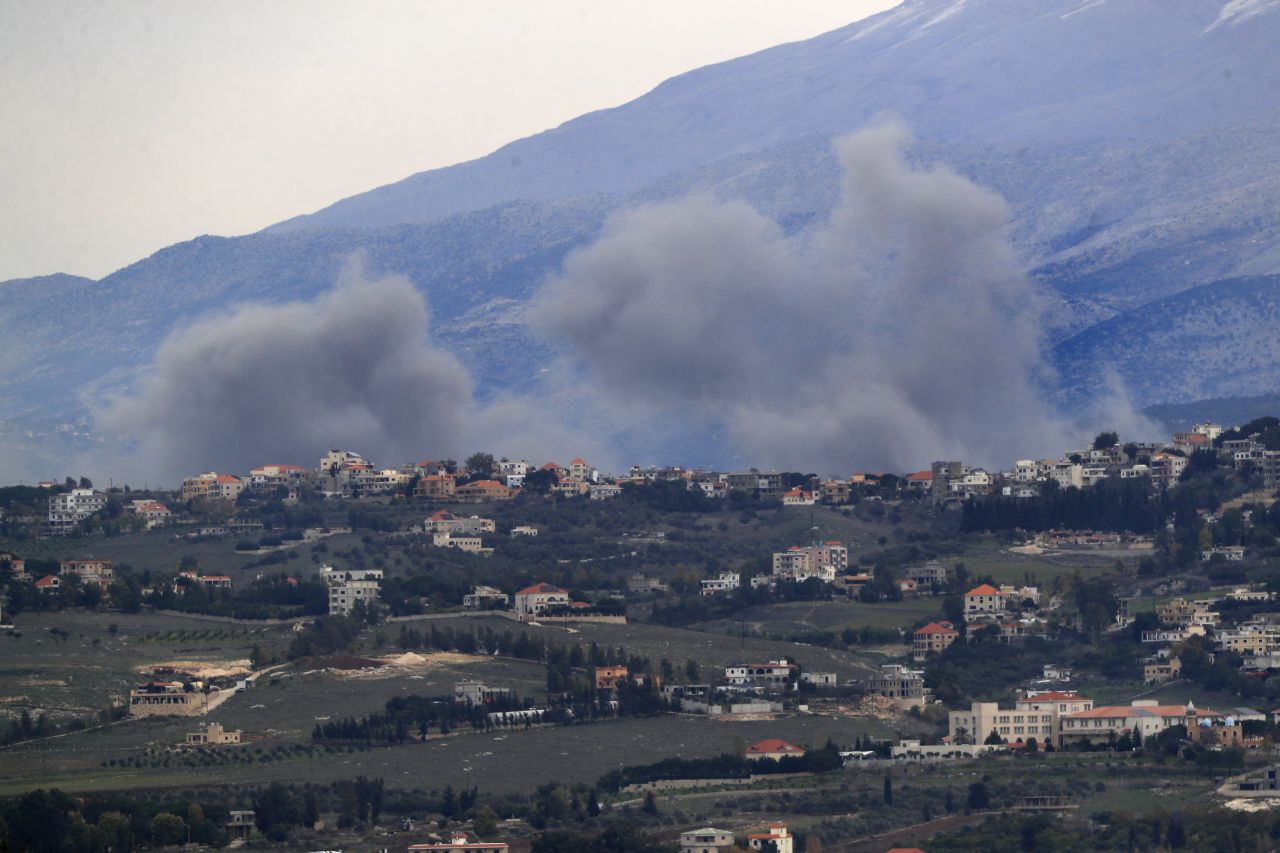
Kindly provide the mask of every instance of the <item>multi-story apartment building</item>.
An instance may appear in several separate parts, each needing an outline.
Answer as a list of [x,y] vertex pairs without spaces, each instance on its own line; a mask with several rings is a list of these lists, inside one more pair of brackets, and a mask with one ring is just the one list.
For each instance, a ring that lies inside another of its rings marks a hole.
[[848,568],[848,549],[844,544],[833,540],[822,544],[805,547],[793,546],[786,551],[773,553],[772,570],[775,576],[786,577],[796,580],[804,580],[815,577],[828,583],[834,581],[836,577],[845,573]]
[[185,479],[182,486],[182,501],[235,501],[244,489],[244,482],[232,475],[213,472],[207,472]]
[[913,707],[926,705],[931,699],[930,694],[924,683],[924,672],[919,670],[911,670],[899,664],[881,665],[879,674],[868,679],[867,686],[868,692],[894,700],[901,709],[907,710]]
[[964,612],[966,621],[972,621],[978,619],[1002,617],[1006,611],[1005,597],[1000,590],[988,584],[982,584],[964,593]]
[[913,633],[913,659],[918,662],[924,660],[930,655],[942,652],[958,639],[959,633],[950,622],[933,622],[919,629]]
[[705,596],[713,595],[738,589],[740,585],[740,574],[736,572],[720,572],[716,577],[700,580],[701,594]]
[[762,663],[740,663],[725,667],[725,679],[731,687],[748,688],[761,688],[785,691],[795,691],[799,679],[800,669],[798,665],[786,660],[775,660]]
[[973,703],[968,711],[951,711],[949,718],[949,734],[952,743],[982,744],[993,732],[1007,743],[1025,743],[1033,737],[1041,744],[1058,744],[1059,721],[1068,715],[1087,711],[1093,707],[1092,700],[1070,691],[1054,691],[1029,692],[1017,699],[1012,709],[1001,708],[994,702]]
[[325,565],[320,568],[320,576],[327,585],[329,592],[329,615],[350,615],[357,602],[363,601],[368,605],[376,604],[380,591],[380,582],[384,576],[382,570],[376,569],[344,570]]
[[101,560],[88,559],[84,560],[59,560],[59,574],[63,576],[75,576],[83,583],[93,583],[105,589],[110,586],[114,578],[113,562],[109,560]]
[[75,531],[82,521],[105,508],[108,497],[103,493],[88,489],[79,488],[51,496],[48,500],[48,510],[45,530],[52,535],[66,535]]

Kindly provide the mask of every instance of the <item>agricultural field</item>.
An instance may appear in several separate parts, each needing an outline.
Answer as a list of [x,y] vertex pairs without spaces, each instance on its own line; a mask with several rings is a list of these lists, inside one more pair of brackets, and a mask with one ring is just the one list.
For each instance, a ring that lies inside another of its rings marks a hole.
[[[297,557],[268,567],[250,566],[267,555],[236,551],[237,538],[233,536],[204,541],[175,539],[172,531],[157,530],[111,537],[78,538],[74,537],[0,542],[0,551],[15,551],[28,558],[46,560],[88,558],[109,559],[120,565],[129,565],[137,572],[174,573],[185,555],[194,557],[202,574],[227,574],[237,586],[251,581],[260,573],[306,574],[315,572],[324,555],[314,550],[319,543],[298,544],[282,549],[285,553],[296,552]],[[321,540],[328,551],[346,549],[360,544],[360,535],[346,534]],[[255,540],[258,535],[244,537]]]
[[0,638],[0,681],[4,695],[0,697],[0,719],[12,719],[24,708],[46,711],[54,721],[93,718],[113,697],[119,701],[141,679],[140,669],[175,659],[213,664],[235,662],[246,665],[253,644],[280,645],[287,641],[288,627],[233,623],[215,619],[163,614],[126,614],[68,611],[22,613],[16,630]]
[[318,717],[372,711],[393,695],[431,689],[423,682],[371,679],[341,687],[328,680],[309,683],[284,681],[237,694],[212,716],[219,722],[270,734],[269,740],[224,750],[267,750],[270,759],[216,767],[102,767],[104,761],[140,755],[145,748],[175,743],[199,724],[197,719],[121,722],[110,728],[9,747],[0,774],[0,795],[53,784],[69,791],[109,790],[206,785],[214,773],[218,784],[231,785],[272,781],[317,781],[363,775],[383,777],[390,787],[432,788],[470,784],[494,793],[523,793],[544,782],[589,783],[613,768],[668,757],[710,757],[767,737],[781,737],[803,745],[821,746],[829,737],[846,744],[863,734],[886,736],[892,733],[876,720],[812,714],[765,720],[720,721],[702,717],[667,716],[487,733],[462,732],[402,746],[303,752],[286,747],[309,742],[309,728]]
[[655,665],[664,657],[678,667],[691,657],[700,663],[704,678],[725,666],[748,660],[765,660],[793,657],[806,669],[834,671],[843,678],[864,677],[874,669],[875,661],[861,654],[789,642],[640,623],[618,624],[579,623],[538,625],[522,624],[496,617],[479,617],[451,621],[447,624],[456,626],[469,623],[484,625],[497,631],[510,630],[518,634],[522,629],[553,643],[588,645],[593,642],[610,647],[622,646],[630,653],[648,657]]
[[906,631],[916,625],[941,616],[941,598],[921,597],[902,601],[869,604],[854,599],[814,602],[793,602],[750,608],[740,612],[733,618],[700,623],[693,627],[713,633],[736,633],[745,625],[746,630],[769,636],[790,636],[812,631],[832,631],[838,634],[846,628],[871,628]]
[[[1087,577],[1111,573],[1119,556],[1113,553],[1103,554],[1083,550],[1074,552],[1059,552],[1035,555],[1010,552],[998,539],[987,537],[966,546],[963,555],[942,560],[948,566],[962,561],[971,576],[989,575],[1001,583],[1022,584],[1028,581],[1042,588],[1049,588],[1059,578],[1065,580],[1077,574]],[[1146,551],[1130,551],[1121,561],[1130,566],[1151,553]]]

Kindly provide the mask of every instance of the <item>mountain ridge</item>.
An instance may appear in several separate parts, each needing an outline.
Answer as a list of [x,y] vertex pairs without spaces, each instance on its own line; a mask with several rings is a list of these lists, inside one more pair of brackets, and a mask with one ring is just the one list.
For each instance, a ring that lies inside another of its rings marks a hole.
[[[745,200],[791,235],[803,237],[827,217],[838,198],[839,171],[830,139],[889,110],[903,116],[919,138],[910,158],[922,169],[939,162],[1008,199],[1012,213],[1010,235],[1022,265],[1049,298],[1048,330],[1063,384],[1091,388],[1108,358],[1123,366],[1162,356],[1159,341],[1138,318],[1223,299],[1225,307],[1245,306],[1243,286],[1212,284],[1280,272],[1280,67],[1265,48],[1280,41],[1280,7],[1276,3],[1053,0],[1033,7],[1012,0],[916,1],[818,37],[678,75],[629,103],[583,116],[458,166],[425,172],[243,237],[202,236],[161,250],[97,281],[62,274],[0,283],[0,327],[5,369],[0,370],[0,419],[33,433],[83,421],[104,396],[133,388],[167,333],[237,303],[310,300],[330,288],[346,256],[363,251],[370,274],[403,273],[425,294],[432,310],[432,335],[472,370],[481,400],[514,388],[538,389],[556,348],[523,325],[524,306],[570,252],[595,240],[609,216],[626,208],[698,194]],[[1140,405],[1187,398],[1174,382],[1147,382],[1132,369]],[[1231,393],[1262,393],[1280,384],[1269,361],[1253,376],[1232,379]],[[1212,377],[1189,335],[1185,384],[1203,390]],[[1262,326],[1235,312],[1232,327],[1258,341]],[[1141,346],[1116,343],[1119,328],[1128,329]],[[1205,332],[1203,352],[1224,352]],[[1207,288],[1180,303],[1176,295],[1194,288]],[[1066,406],[1079,399],[1068,390],[1058,395]]]

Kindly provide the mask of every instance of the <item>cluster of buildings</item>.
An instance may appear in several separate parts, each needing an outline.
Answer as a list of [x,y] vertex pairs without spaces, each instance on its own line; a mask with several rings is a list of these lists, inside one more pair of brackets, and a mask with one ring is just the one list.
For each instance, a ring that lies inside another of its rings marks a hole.
[[680,853],[725,853],[732,850],[773,851],[777,853],[794,853],[794,837],[789,831],[784,823],[775,822],[767,825],[762,832],[748,833],[745,837],[745,844],[740,844],[732,831],[706,827],[682,832],[679,837]]
[[[1280,670],[1280,612],[1255,613],[1229,627],[1224,626],[1219,606],[1223,600],[1258,604],[1275,601],[1275,594],[1262,589],[1238,586],[1221,596],[1196,599],[1178,597],[1156,605],[1155,614],[1161,626],[1142,631],[1141,642],[1157,648],[1144,662],[1144,680],[1149,684],[1159,684],[1179,678],[1182,669],[1178,646],[1193,637],[1205,637],[1217,652],[1232,653],[1242,657],[1242,669],[1249,671]],[[1128,621],[1125,613],[1120,621]]]
[[779,713],[784,709],[783,699],[797,695],[802,687],[829,688],[839,686],[838,676],[833,672],[807,671],[794,661],[784,659],[730,664],[724,668],[722,679],[717,683],[672,684],[659,686],[662,698],[675,709],[684,713],[733,716]]
[[1262,477],[1265,489],[1280,489],[1280,451],[1266,449],[1257,435],[1214,443],[1225,431],[1219,424],[1202,423],[1185,432],[1175,433],[1169,441],[1156,443],[1116,443],[1108,447],[1071,450],[1058,459],[1017,460],[1009,471],[992,472],[957,461],[934,462],[929,471],[916,472],[905,477],[909,488],[926,492],[937,502],[960,501],[976,495],[996,494],[1008,497],[1036,497],[1039,493],[1039,485],[1051,481],[1062,487],[1088,488],[1108,478],[1148,478],[1162,489],[1177,482],[1185,470],[1191,454],[1197,451],[1214,451],[1220,456],[1220,461],[1240,470],[1250,467]]
[[[997,587],[984,583],[967,591],[963,598],[966,635],[973,638],[984,632],[1003,642],[1010,642],[1041,630],[1045,623],[1039,615],[1018,613],[1017,610],[1028,603],[1039,605],[1040,593],[1036,587],[1005,585]],[[935,621],[917,629],[912,636],[912,656],[917,663],[926,660],[929,656],[943,652],[963,635],[956,625],[947,621]]]
[[1073,691],[1050,690],[1021,692],[1012,708],[1002,708],[995,702],[973,703],[969,709],[949,712],[947,744],[955,747],[1001,744],[1019,748],[1026,747],[1034,739],[1038,745],[1062,749],[1082,744],[1093,745],[1113,743],[1126,736],[1137,743],[1177,726],[1183,726],[1189,739],[1205,745],[1231,748],[1247,746],[1242,724],[1249,711],[1226,713],[1196,706],[1192,701],[1182,705],[1163,705],[1157,700],[1135,700],[1128,705],[1112,706],[1095,706],[1092,700]]
[[[959,502],[974,496],[994,494],[1027,498],[1038,496],[1042,483],[1053,482],[1062,487],[1087,488],[1109,478],[1148,478],[1162,488],[1178,481],[1195,451],[1215,451],[1223,463],[1257,472],[1267,489],[1280,488],[1280,451],[1267,449],[1258,435],[1222,440],[1223,426],[1204,422],[1161,443],[1115,443],[1107,447],[1069,450],[1059,459],[1017,460],[1009,470],[993,472],[957,460],[935,461],[930,468],[902,476],[856,472],[846,479],[810,477],[800,483],[775,471],[724,472],[677,467],[631,467],[625,476],[606,477],[579,457],[564,466],[550,461],[538,467],[524,460],[499,459],[479,472],[466,472],[451,462],[430,460],[393,467],[379,467],[354,451],[332,449],[323,455],[314,470],[291,464],[265,464],[240,475],[210,471],[184,479],[181,489],[182,502],[234,502],[244,491],[277,494],[287,501],[297,501],[305,490],[352,498],[409,493],[421,499],[459,503],[509,500],[524,487],[526,478],[541,471],[553,475],[548,489],[552,494],[606,500],[620,495],[624,485],[673,480],[715,499],[738,491],[793,507],[846,503],[858,493],[882,494],[885,490],[927,496],[939,503]],[[77,488],[50,497],[44,529],[49,535],[67,535],[106,506],[107,495],[91,488]],[[152,526],[167,523],[172,511],[157,500],[132,501],[126,508]],[[1234,560],[1243,554],[1226,548],[1213,551]]]
[[43,575],[37,578],[27,571],[26,560],[11,552],[0,552],[0,566],[7,567],[10,577],[16,581],[32,583],[35,589],[45,592],[60,590],[69,578],[75,578],[80,585],[95,585],[106,595],[115,578],[114,568],[112,560],[90,559],[64,559],[59,561],[59,570],[57,574]]

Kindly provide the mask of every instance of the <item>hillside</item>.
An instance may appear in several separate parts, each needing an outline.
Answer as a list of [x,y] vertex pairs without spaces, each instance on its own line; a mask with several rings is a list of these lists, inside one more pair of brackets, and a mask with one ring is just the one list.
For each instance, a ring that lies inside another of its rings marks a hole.
[[1096,325],[1058,345],[1054,353],[1061,372],[1064,398],[1071,401],[1085,400],[1104,380],[1103,367],[1114,369],[1138,398],[1178,403],[1251,393],[1256,388],[1280,388],[1280,339],[1275,330],[1280,327],[1280,276],[1231,279],[1208,284],[1156,301]]

